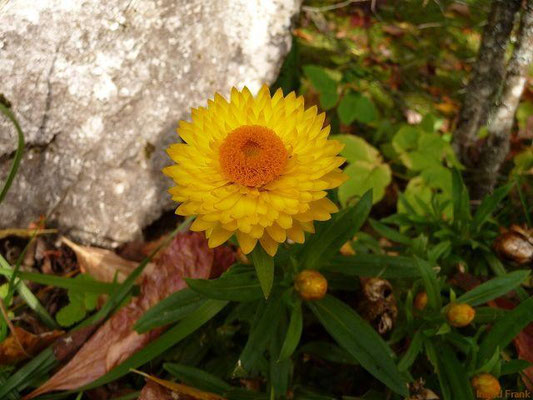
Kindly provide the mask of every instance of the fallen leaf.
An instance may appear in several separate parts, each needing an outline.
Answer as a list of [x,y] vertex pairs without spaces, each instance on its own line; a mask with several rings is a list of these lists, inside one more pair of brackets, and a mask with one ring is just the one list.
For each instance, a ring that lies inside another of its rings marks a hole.
[[220,254],[208,247],[205,237],[199,233],[179,234],[164,251],[159,258],[151,273],[143,274],[140,284],[141,294],[107,320],[83,346],[74,357],[44,384],[24,398],[26,400],[51,391],[76,389],[99,378],[160,335],[165,328],[156,329],[144,334],[138,334],[132,327],[143,313],[170,294],[186,287],[184,277],[203,279],[209,278],[214,269],[226,270],[231,264],[219,265],[225,263],[234,262],[234,257],[228,257],[227,250]]
[[15,364],[36,354],[48,346],[64,333],[63,331],[56,330],[36,335],[25,330],[19,327],[14,327],[14,330],[16,337],[12,334],[0,343],[0,364],[4,365],[11,364]]
[[[134,370],[133,372],[135,372],[143,376],[150,381],[155,383],[158,385],[170,390],[170,391],[178,394],[180,399],[183,398],[180,396],[184,395],[196,400],[226,400],[225,398],[213,393],[201,391],[201,390],[182,384],[177,383],[170,381],[165,380],[154,377],[143,372]],[[143,398],[141,393],[140,399]]]
[[[111,282],[116,278],[118,282],[123,282],[130,273],[137,267],[138,263],[124,259],[116,254],[112,251],[105,249],[93,247],[83,246],[77,244],[64,237],[61,240],[75,252],[81,271],[90,275],[98,281]],[[148,274],[152,272],[155,264],[149,263],[146,267],[143,273]]]

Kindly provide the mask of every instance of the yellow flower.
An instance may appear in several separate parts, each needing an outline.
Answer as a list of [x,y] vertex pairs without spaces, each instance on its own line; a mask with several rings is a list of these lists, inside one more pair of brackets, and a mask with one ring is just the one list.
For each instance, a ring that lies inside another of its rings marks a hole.
[[181,121],[177,132],[185,143],[172,144],[166,151],[176,164],[165,168],[163,172],[177,184],[169,190],[174,200],[182,203],[175,212],[181,216],[197,216],[191,227],[192,231],[205,231],[210,247],[217,247],[235,234],[244,254],[251,253],[258,241],[267,253],[274,256],[279,244],[289,239],[302,244],[305,239],[304,232],[314,232],[313,221],[326,221],[338,210],[335,204],[326,198],[326,190],[337,187],[347,179],[339,168],[345,160],[337,155],[344,145],[328,138],[330,127],[323,127],[325,114],[318,114],[316,106],[305,110],[303,98],[291,93],[285,97],[280,89],[272,97],[267,86],[263,86],[255,98],[246,87],[241,91],[232,88],[230,102],[217,93],[206,108],[192,109],[192,122]]

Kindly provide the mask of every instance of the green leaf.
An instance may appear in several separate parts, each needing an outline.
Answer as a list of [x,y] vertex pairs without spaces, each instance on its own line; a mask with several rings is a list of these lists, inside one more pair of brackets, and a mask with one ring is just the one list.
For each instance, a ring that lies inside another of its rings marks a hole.
[[158,338],[128,358],[103,376],[93,382],[79,389],[66,393],[74,393],[81,390],[85,391],[94,388],[98,387],[113,381],[129,373],[133,369],[137,368],[154,359],[191,334],[214,317],[218,313],[227,305],[228,301],[212,300],[208,300],[193,313],[184,318],[177,324],[164,333]]
[[232,389],[232,386],[227,383],[223,380],[200,369],[184,365],[172,363],[165,363],[163,366],[166,371],[181,381],[198,389],[221,395]]
[[250,253],[250,257],[255,268],[258,279],[265,298],[266,300],[269,296],[273,285],[274,279],[274,262],[273,257],[267,254],[261,246],[256,246],[252,252]]
[[521,372],[525,369],[530,367],[533,366],[533,363],[521,359],[517,359],[515,360],[511,360],[503,363],[500,375],[504,376],[507,375],[513,375]]
[[467,303],[473,306],[480,305],[503,295],[516,288],[528,278],[531,272],[527,270],[519,270],[503,275],[494,278],[482,284],[467,292],[458,298],[456,302],[463,303]]
[[516,307],[496,322],[482,340],[479,348],[478,359],[478,366],[483,365],[492,355],[498,347],[503,350],[529,323],[533,321],[533,297],[529,297],[528,299],[522,302]]
[[331,336],[359,362],[361,366],[396,393],[404,396],[408,395],[407,386],[392,358],[392,351],[375,330],[351,308],[344,303],[327,294],[322,300],[306,303]]
[[285,312],[278,316],[279,322],[277,328],[271,338],[269,351],[270,357],[270,369],[269,373],[270,393],[273,398],[285,396],[289,388],[289,383],[291,371],[291,361],[289,358],[279,359],[275,356],[281,353],[282,344],[287,332],[287,322]]
[[336,363],[352,365],[359,365],[359,362],[348,352],[334,343],[327,341],[314,341],[306,343],[298,349],[298,354],[310,354],[324,360]]
[[257,300],[263,297],[263,292],[255,272],[251,270],[241,271],[231,274],[231,270],[237,266],[234,266],[226,273],[219,278],[214,280],[198,279],[185,279],[189,288],[205,297],[222,300],[235,301],[252,301]]
[[364,254],[363,253],[350,256],[342,256],[334,257],[324,268],[325,271],[339,273],[351,276],[372,277],[380,277],[388,279],[393,278],[416,278],[420,277],[420,273],[414,259],[410,257],[400,256],[393,256],[373,254]]
[[78,302],[72,302],[67,305],[58,311],[56,315],[56,319],[59,324],[64,327],[68,327],[82,320],[86,315],[86,310],[82,303]]
[[144,333],[152,329],[170,324],[183,318],[198,308],[208,300],[204,296],[190,289],[186,288],[172,294],[163,300],[159,302],[142,315],[140,319],[135,323],[134,329],[140,333]]
[[400,243],[405,245],[410,246],[413,241],[408,237],[380,222],[372,219],[370,219],[369,222],[372,227],[377,233],[385,238],[397,243]]
[[469,221],[470,217],[470,201],[468,191],[463,181],[461,174],[458,169],[452,169],[452,190],[453,212],[453,218],[454,224],[458,224],[459,226],[463,226]]
[[17,120],[11,110],[4,105],[0,101],[0,112],[6,116],[13,124],[18,136],[17,149],[14,156],[9,173],[0,192],[0,204],[3,201],[12,184],[18,170],[22,157],[25,145],[24,140],[24,135],[22,130]]
[[[44,285],[47,285],[75,291],[91,292],[97,294],[111,294],[121,285],[114,283],[101,282],[93,279],[91,280],[79,280],[46,274],[26,272],[24,271],[18,271],[17,276],[21,279],[26,280]],[[1,263],[2,267],[0,267],[0,274],[9,278],[12,274],[12,269],[3,267],[5,264]]]
[[417,128],[407,125],[403,125],[394,136],[392,140],[392,145],[394,150],[399,154],[418,149],[418,139],[421,133]]
[[435,272],[429,263],[415,256],[415,261],[423,281],[424,287],[428,296],[428,305],[431,309],[436,310],[441,308],[442,304],[442,299],[440,293],[440,286]]
[[357,121],[366,124],[376,120],[378,116],[378,113],[376,108],[370,99],[365,96],[358,93],[352,93],[352,92],[345,95],[341,100],[337,109],[338,116],[341,122],[346,125],[350,125],[352,122]]
[[382,158],[378,150],[369,144],[362,138],[352,135],[333,135],[331,138],[339,141],[345,145],[341,153],[351,164],[343,171],[351,178],[339,187],[339,199],[344,206],[353,198],[358,198],[371,189],[375,203],[382,199],[385,193],[385,188],[391,183],[391,171],[389,165],[383,162]]
[[[437,372],[441,382],[441,389],[445,392],[450,391],[451,395],[450,399],[457,400],[474,400],[474,395],[473,395],[467,372],[461,362],[457,359],[455,351],[450,346],[445,343],[440,342],[436,347],[435,345],[438,362],[438,368]],[[443,384],[447,385],[447,390],[442,387]]]
[[314,65],[307,65],[303,67],[303,71],[306,76],[311,82],[314,87],[319,93],[321,106],[324,110],[328,110],[334,107],[337,103],[338,99],[337,88],[337,83],[328,74],[324,68]]
[[293,353],[297,347],[299,343],[301,337],[303,326],[303,320],[301,302],[297,301],[293,306],[291,310],[290,319],[289,325],[287,329],[285,339],[279,355],[278,361],[282,361],[290,358]]
[[[21,280],[24,273],[20,271],[17,271],[17,280],[14,286],[22,299],[23,299],[30,309],[32,309],[47,326],[52,329],[58,328],[56,322],[40,302],[39,300],[32,292],[25,283]],[[5,258],[0,253],[0,274],[3,270],[4,275],[10,278],[14,275],[13,270]]]
[[421,351],[423,347],[424,341],[424,336],[421,330],[418,330],[413,337],[411,341],[408,349],[403,356],[398,364],[398,369],[401,371],[408,371],[411,366],[415,361]]
[[49,347],[34,357],[7,379],[7,381],[0,386],[0,399],[2,399],[11,392],[16,390],[16,391],[21,392],[37,378],[44,377],[50,370],[59,364],[51,347]]
[[502,202],[512,188],[514,183],[508,183],[508,184],[498,188],[490,195],[485,197],[480,205],[477,210],[473,218],[471,229],[473,231],[478,231],[488,219],[497,208],[501,206]]
[[245,370],[249,371],[256,363],[265,350],[268,342],[276,328],[280,320],[279,315],[282,309],[281,296],[273,296],[265,303],[259,306],[256,313],[256,317],[253,322],[247,342],[240,356],[239,362],[241,363]]
[[475,317],[474,322],[478,324],[483,324],[494,323],[500,319],[509,312],[508,310],[495,308],[491,307],[477,307]]
[[377,165],[373,165],[364,161],[360,161],[350,165],[344,169],[345,174],[350,178],[340,186],[338,192],[339,199],[342,205],[345,206],[350,203],[351,200],[360,198],[365,193],[371,190],[373,194],[373,203],[377,203],[384,197],[387,186],[391,183],[392,177],[390,166],[384,163]]
[[310,237],[301,248],[300,259],[301,269],[316,269],[320,268],[331,258],[335,255],[345,242],[352,239],[355,234],[363,224],[367,217],[372,206],[372,191],[365,193],[356,205],[347,208],[336,214],[331,220],[320,225],[317,230],[316,234]]
[[345,145],[341,151],[341,155],[346,158],[348,162],[353,163],[360,161],[365,161],[372,164],[378,164],[382,162],[382,158],[378,150],[363,139],[354,135],[340,134],[338,135],[331,135],[330,138],[339,141]]

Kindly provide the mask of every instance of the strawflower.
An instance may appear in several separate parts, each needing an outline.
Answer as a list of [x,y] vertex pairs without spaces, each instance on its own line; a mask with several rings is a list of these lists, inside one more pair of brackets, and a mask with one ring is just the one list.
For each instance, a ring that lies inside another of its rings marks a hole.
[[241,91],[232,88],[229,102],[217,93],[207,106],[192,110],[192,122],[181,121],[177,132],[184,143],[172,144],[166,151],[176,164],[165,168],[163,172],[174,180],[177,185],[169,190],[174,200],[181,203],[175,213],[185,216],[197,216],[190,230],[205,232],[210,247],[217,247],[235,234],[243,253],[249,254],[259,242],[269,255],[274,256],[279,245],[289,239],[298,243],[305,242],[304,232],[314,232],[313,221],[326,221],[339,209],[326,196],[326,190],[336,188],[347,179],[339,168],[345,160],[337,155],[344,145],[328,138],[330,126],[323,127],[325,114],[318,114],[316,106],[305,110],[303,98],[291,93],[286,96],[279,89],[272,97],[267,86],[263,86],[255,98],[246,87]]

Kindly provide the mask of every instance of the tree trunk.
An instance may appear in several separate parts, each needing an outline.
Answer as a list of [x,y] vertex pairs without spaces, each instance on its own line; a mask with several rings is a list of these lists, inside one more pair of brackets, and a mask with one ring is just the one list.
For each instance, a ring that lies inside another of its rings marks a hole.
[[502,82],[505,74],[505,57],[511,33],[514,25],[515,15],[520,7],[521,0],[493,0],[491,10],[483,34],[477,60],[475,64],[470,81],[467,87],[462,109],[461,109],[455,135],[454,146],[461,162],[468,167],[473,165],[472,161],[477,145],[477,136],[479,129],[487,123],[489,113],[502,86]]
[[507,69],[503,90],[498,104],[489,119],[487,140],[481,146],[475,172],[471,175],[475,178],[475,184],[471,189],[474,197],[479,199],[484,195],[491,192],[497,182],[499,171],[509,151],[510,145],[510,135],[514,122],[514,117],[527,80],[529,66],[533,60],[533,0],[528,0],[522,14],[517,43]]

